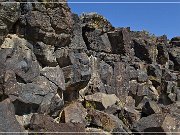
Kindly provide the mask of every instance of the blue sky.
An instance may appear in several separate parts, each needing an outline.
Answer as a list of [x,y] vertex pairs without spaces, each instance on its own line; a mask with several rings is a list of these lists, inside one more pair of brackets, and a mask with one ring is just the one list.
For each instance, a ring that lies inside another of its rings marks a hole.
[[[71,7],[72,12],[79,14],[79,15],[84,12],[96,12],[102,15],[108,19],[112,24],[113,26],[118,27],[131,27],[131,30],[146,30],[158,36],[165,34],[167,35],[169,39],[170,39],[175,36],[180,36],[180,3],[178,4],[125,4],[85,4],[69,3],[70,9]],[[87,2],[91,1],[92,2],[100,2],[104,1],[108,2],[112,1],[116,2],[117,1],[122,2],[122,0],[67,0],[70,2],[83,2],[83,1]],[[180,2],[180,0],[148,0],[150,2],[173,2]],[[140,1],[146,2],[147,0],[123,0],[126,2],[142,2]]]

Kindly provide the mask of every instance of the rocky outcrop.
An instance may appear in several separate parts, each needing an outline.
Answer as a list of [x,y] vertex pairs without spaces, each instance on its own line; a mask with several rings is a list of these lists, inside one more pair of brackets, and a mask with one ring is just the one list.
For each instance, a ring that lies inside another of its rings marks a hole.
[[53,0],[57,3],[48,3],[51,1],[37,0],[33,0],[34,3],[27,1],[20,2],[15,0],[12,0],[13,3],[0,3],[0,115],[0,132],[22,132],[25,134],[32,134],[32,132],[60,132],[65,135],[68,132],[79,134],[91,133],[95,135],[98,131],[102,134],[143,134],[143,132],[164,132],[164,134],[170,134],[174,132],[180,132],[179,114],[180,100],[180,37],[174,37],[169,41],[165,35],[158,37],[145,31],[133,31],[129,28],[116,28],[106,19],[102,16],[95,13],[82,14],[81,16],[71,13],[70,9],[64,0]]

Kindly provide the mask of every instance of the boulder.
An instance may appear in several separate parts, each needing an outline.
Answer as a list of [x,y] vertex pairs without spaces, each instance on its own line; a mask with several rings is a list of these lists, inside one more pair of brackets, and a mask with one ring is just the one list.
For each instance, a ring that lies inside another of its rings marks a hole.
[[[0,46],[3,43],[4,39],[9,32],[12,31],[13,31],[13,26],[19,18],[20,16],[20,3],[15,3],[17,2],[11,3],[6,3],[2,2],[0,5]],[[11,1],[13,2],[15,0]]]
[[51,45],[47,45],[42,42],[37,42],[34,46],[33,51],[36,56],[38,61],[40,62],[43,67],[46,66],[54,67],[58,65],[57,60],[56,62],[55,51],[55,47]]
[[7,54],[6,55],[6,59],[5,66],[6,64],[6,69],[14,71],[18,79],[21,82],[27,83],[28,82],[32,82],[34,78],[36,78],[39,74],[39,65],[34,54],[32,50],[32,45],[26,40],[22,38],[20,38],[16,35],[8,35],[8,36],[5,40],[1,46],[1,49],[5,49],[12,50]]
[[10,134],[14,134],[11,132],[19,132],[18,134],[22,134],[20,132],[25,132],[25,130],[18,122],[15,116],[15,110],[13,105],[9,99],[7,99],[1,102],[0,103],[0,132],[9,132]]
[[65,86],[64,75],[62,69],[58,66],[54,67],[46,67],[42,69],[41,74],[42,75],[45,77],[51,82],[56,85],[59,89],[64,90],[65,90]]
[[108,33],[108,37],[110,41],[112,48],[112,53],[120,54],[122,55],[126,55],[127,57],[131,55],[131,43],[130,30],[127,28],[120,28],[118,29],[118,28],[113,31],[109,32]]
[[157,103],[153,101],[148,101],[150,102],[146,102],[143,107],[142,109],[142,113],[148,116],[155,113],[156,114],[162,113],[162,111],[160,107]]
[[86,120],[85,118],[87,114],[87,113],[86,109],[82,106],[82,104],[78,102],[73,102],[75,103],[72,103],[64,108],[60,114],[60,121],[64,123],[71,123],[69,122],[74,123],[82,123],[86,124]]
[[96,110],[90,109],[88,112],[87,119],[91,126],[92,125],[93,125],[102,129],[105,131],[112,132],[113,130],[117,130],[118,132],[118,130],[122,132],[126,132],[124,133],[128,132],[128,128],[124,125],[122,121],[113,115],[107,114],[103,112]]
[[30,126],[30,133],[31,131],[34,132],[32,131],[41,132],[52,132],[52,133],[49,134],[53,134],[53,132],[57,132],[55,133],[59,132],[64,135],[68,135],[66,134],[73,132],[75,134],[80,134],[77,132],[85,132],[85,128],[83,124],[77,123],[76,124],[70,123],[58,123],[54,122],[54,119],[47,115],[39,114],[34,114],[31,119]]
[[177,37],[173,37],[170,42],[172,42],[170,43],[174,46],[180,47],[180,37],[178,35]]
[[172,47],[174,48],[170,48],[168,52],[169,52],[169,57],[172,62],[173,60],[174,66],[174,70],[179,71],[180,67],[180,48],[178,47]]
[[146,62],[147,63],[148,63],[156,62],[156,60],[158,52],[156,44],[156,37],[150,36],[149,35],[142,32],[138,33],[136,33],[134,34],[132,40],[133,38],[133,45],[135,56],[139,58],[141,60]]
[[[23,18],[22,21],[27,22],[19,28],[21,28],[23,26],[24,29],[23,31],[29,31],[25,35],[27,39],[32,41],[35,42],[42,42],[48,45],[56,46],[59,47],[68,45],[70,42],[70,38],[72,30],[73,21],[71,15],[70,9],[68,8],[66,4],[57,3],[55,4],[45,4],[41,3],[35,5],[34,8],[27,10],[23,16],[21,17]],[[29,8],[31,6],[33,7],[32,2],[29,6],[28,4]],[[46,6],[48,6],[48,10],[47,11]],[[55,40],[50,40],[53,38]],[[26,5],[25,3],[24,7]]]
[[141,118],[138,122],[133,125],[133,127],[134,131],[141,132],[164,132],[163,127],[162,129],[162,124],[164,120],[164,116],[161,114],[152,114],[152,115],[145,117]]
[[96,93],[92,95],[89,95],[85,96],[85,102],[92,104],[91,103],[91,102],[95,104],[95,108],[99,110],[103,110],[108,108],[109,107],[110,107],[118,102],[119,102],[119,100],[115,94],[110,94],[100,93]]

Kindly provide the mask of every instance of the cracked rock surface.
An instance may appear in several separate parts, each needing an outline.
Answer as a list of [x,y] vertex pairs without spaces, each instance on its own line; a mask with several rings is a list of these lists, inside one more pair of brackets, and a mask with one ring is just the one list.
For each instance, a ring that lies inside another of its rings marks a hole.
[[169,135],[175,132],[180,132],[180,36],[169,39],[164,35],[158,37],[145,31],[133,31],[129,28],[116,28],[104,17],[96,13],[85,13],[80,16],[72,13],[65,0],[52,0],[58,3],[47,3],[51,1],[37,0],[28,1],[24,0],[22,4],[20,0],[10,0],[14,3],[3,3],[4,0],[0,3],[0,132],[23,132],[23,134],[34,134],[31,132],[61,132],[66,135],[68,131],[77,134],[107,134],[145,134],[142,132],[162,132]]

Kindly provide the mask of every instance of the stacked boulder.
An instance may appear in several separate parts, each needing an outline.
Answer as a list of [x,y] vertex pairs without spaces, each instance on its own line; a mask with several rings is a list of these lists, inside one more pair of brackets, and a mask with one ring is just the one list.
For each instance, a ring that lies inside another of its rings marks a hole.
[[5,2],[0,3],[0,111],[0,132],[14,132],[28,134],[32,132],[60,132],[63,134],[71,133],[82,134],[89,133],[94,134],[98,133],[103,134],[132,134],[136,133],[143,134],[146,132],[162,132],[165,134],[176,132],[180,132],[180,47],[180,37],[174,37],[169,41],[165,35],[158,37],[145,31],[133,31],[129,28],[114,28],[109,21],[102,16],[95,13],[82,14],[81,16],[72,13],[65,0],[43,1],[37,0],[21,2],[13,0],[9,3]]

